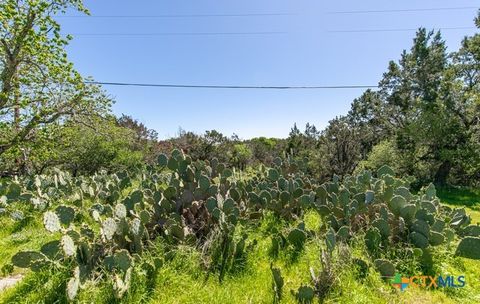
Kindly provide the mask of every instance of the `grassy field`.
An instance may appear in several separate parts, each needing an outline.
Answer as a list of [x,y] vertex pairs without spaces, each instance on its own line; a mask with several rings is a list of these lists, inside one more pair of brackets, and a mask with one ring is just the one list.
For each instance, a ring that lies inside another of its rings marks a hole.
[[444,189],[439,189],[437,192],[438,197],[441,199],[442,203],[454,208],[458,208],[465,207],[469,213],[472,219],[473,224],[480,223],[480,189],[451,188],[446,188]]
[[[164,266],[154,273],[137,271],[130,289],[126,297],[119,301],[113,297],[112,287],[102,282],[86,282],[78,300],[83,303],[273,303],[271,264],[271,241],[268,232],[273,227],[279,229],[286,228],[287,223],[277,223],[272,217],[268,217],[256,226],[249,227],[247,244],[251,244],[245,264],[226,276],[225,280],[220,284],[215,273],[208,276],[201,266],[202,257],[199,251],[186,246],[180,247],[168,255],[164,262]],[[436,274],[466,275],[466,287],[431,290],[411,287],[402,292],[394,288],[388,281],[384,281],[371,266],[364,277],[359,276],[359,272],[352,260],[367,254],[361,240],[354,240],[348,248],[339,249],[332,262],[332,266],[336,275],[324,303],[352,303],[353,299],[358,303],[480,303],[480,262],[466,259],[453,257],[454,246],[441,246],[436,255]],[[15,286],[0,293],[0,303],[66,303],[65,286],[70,274],[59,268],[36,273],[24,272],[25,278]],[[302,252],[282,251],[279,256],[273,259],[273,265],[281,270],[284,282],[282,303],[297,303],[293,294],[300,286],[311,284],[309,268],[313,268],[317,273],[321,269],[319,257],[321,249],[325,247],[323,240],[317,237],[309,241]],[[37,249],[46,241],[55,237],[44,232],[40,219],[28,217],[19,223],[7,218],[1,219],[0,242],[0,267],[8,264],[11,257],[19,250]],[[473,223],[480,222],[480,198],[479,191],[456,189],[445,189],[437,192],[442,202],[454,207],[466,206]],[[305,222],[308,229],[318,231],[321,224],[321,218],[312,212],[306,215]],[[166,250],[160,241],[143,259],[152,258],[148,255],[164,257]],[[399,259],[396,265],[404,265],[407,270],[411,261],[403,261]],[[14,273],[22,273],[18,268]]]

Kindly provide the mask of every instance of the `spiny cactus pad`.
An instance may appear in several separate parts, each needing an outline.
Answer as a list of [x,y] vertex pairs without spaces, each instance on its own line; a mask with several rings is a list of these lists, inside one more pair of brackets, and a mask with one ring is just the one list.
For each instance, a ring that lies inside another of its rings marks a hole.
[[131,268],[129,268],[123,276],[119,274],[115,274],[114,277],[114,281],[113,286],[115,297],[118,299],[122,298],[125,293],[129,289],[130,285],[131,277]]
[[47,231],[48,230],[50,232],[56,232],[60,230],[61,228],[60,221],[56,213],[50,211],[46,211],[44,215],[44,225]]
[[367,232],[365,236],[365,243],[368,249],[372,252],[377,251],[381,240],[381,235],[379,229],[375,227],[371,227]]
[[113,218],[107,218],[102,224],[102,233],[106,240],[111,240],[117,230],[117,224]]
[[157,159],[157,161],[158,165],[162,167],[166,167],[168,163],[168,157],[164,154],[160,154]]
[[116,268],[125,272],[131,267],[133,262],[132,258],[128,252],[128,251],[123,249],[123,250],[116,251],[113,257],[115,268]]
[[58,216],[61,223],[67,226],[74,220],[75,215],[75,211],[72,207],[64,206],[60,206],[56,208],[55,212]]
[[80,285],[80,270],[78,266],[77,266],[74,271],[74,276],[68,281],[66,291],[68,300],[73,301],[76,297],[77,296]]
[[284,280],[281,274],[280,268],[276,268],[272,265],[270,266],[273,278],[273,282],[272,287],[274,291],[275,297],[277,301],[280,301],[282,297],[283,286],[284,284]]
[[126,217],[127,215],[127,210],[125,206],[125,205],[120,203],[120,204],[115,205],[114,214],[116,218],[122,219]]
[[395,195],[391,200],[389,204],[391,211],[396,215],[400,215],[400,212],[402,208],[406,206],[406,201],[404,197],[397,195]]
[[429,240],[431,245],[433,246],[437,246],[443,244],[445,240],[445,238],[443,234],[435,231],[431,231],[430,234]]
[[377,175],[378,177],[382,177],[386,175],[395,176],[394,170],[389,167],[390,166],[385,165],[383,166],[377,170]]
[[478,225],[470,225],[461,230],[461,234],[465,236],[470,236],[479,237],[480,235],[480,226]]
[[40,251],[46,256],[50,259],[55,259],[58,257],[60,250],[60,241],[56,240],[44,244],[43,246],[42,246]]
[[67,256],[74,256],[76,253],[76,247],[74,242],[72,238],[68,235],[64,235],[61,240],[61,243],[63,251],[66,257]]
[[288,238],[288,241],[297,248],[301,248],[303,245],[306,239],[306,235],[304,231],[297,228],[295,228],[290,231],[287,238]]
[[332,252],[334,250],[336,243],[336,237],[335,232],[331,227],[327,233],[326,232],[325,239],[327,248],[329,252]]
[[388,223],[385,219],[381,218],[379,218],[372,222],[372,226],[377,228],[383,238],[388,238],[390,235],[390,228]]
[[421,233],[414,231],[411,233],[410,234],[410,238],[413,244],[418,248],[426,248],[429,244],[429,242],[427,238]]
[[390,261],[383,259],[378,259],[374,261],[374,264],[377,269],[383,277],[393,277],[395,274],[395,267]]
[[45,257],[44,255],[38,252],[34,251],[21,251],[23,252],[19,252],[13,256],[11,260],[13,265],[22,268],[29,268],[36,261],[44,259]]
[[275,169],[272,168],[268,170],[268,177],[270,181],[275,182],[279,179],[279,172]]
[[479,237],[475,237],[467,236],[461,240],[458,246],[455,255],[463,257],[473,259],[480,259],[480,239]]
[[299,303],[308,304],[308,303],[312,303],[315,295],[313,288],[312,288],[308,286],[300,286],[296,294],[296,297]]

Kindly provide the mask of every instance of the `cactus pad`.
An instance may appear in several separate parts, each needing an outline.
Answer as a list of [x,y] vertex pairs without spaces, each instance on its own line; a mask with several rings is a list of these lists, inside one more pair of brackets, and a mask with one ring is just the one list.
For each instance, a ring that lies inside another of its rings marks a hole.
[[46,229],[51,232],[55,232],[61,230],[60,221],[56,213],[50,211],[46,211],[44,215],[44,224]]
[[457,248],[455,255],[463,257],[477,260],[480,259],[480,238],[476,237],[467,236],[461,240]]

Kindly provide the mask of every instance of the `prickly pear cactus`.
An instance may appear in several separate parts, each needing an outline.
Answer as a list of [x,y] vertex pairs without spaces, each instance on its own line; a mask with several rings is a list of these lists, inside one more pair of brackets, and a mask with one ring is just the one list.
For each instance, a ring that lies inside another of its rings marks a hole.
[[396,269],[395,271],[395,267],[390,261],[383,259],[378,259],[374,261],[375,266],[380,273],[383,277],[392,277],[395,275]]
[[73,301],[76,297],[78,293],[78,291],[80,287],[80,270],[78,266],[77,266],[74,271],[74,276],[68,281],[66,291],[68,300]]
[[47,211],[44,215],[44,225],[47,231],[48,230],[50,232],[56,232],[60,230],[61,228],[60,221],[56,213],[49,211]]
[[473,259],[480,259],[480,238],[476,237],[467,236],[461,240],[458,246],[455,255],[463,257]]

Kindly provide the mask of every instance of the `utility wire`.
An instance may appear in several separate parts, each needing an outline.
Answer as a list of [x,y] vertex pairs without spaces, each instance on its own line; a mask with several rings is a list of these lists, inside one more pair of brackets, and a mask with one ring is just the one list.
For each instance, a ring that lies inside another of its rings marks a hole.
[[[358,33],[379,32],[406,32],[415,31],[419,29],[417,28],[399,28],[395,29],[369,29],[349,30],[330,30],[327,32],[332,33]],[[476,29],[476,27],[442,27],[440,28],[435,28],[433,29],[440,30],[463,30]]]
[[[70,15],[56,16],[56,18],[130,18],[197,18],[220,17],[257,17],[280,16],[292,16],[298,14],[290,13],[282,13],[256,13],[234,14],[171,14],[149,15]],[[449,7],[431,8],[397,9],[375,10],[340,11],[335,11],[327,12],[327,14],[356,14],[379,13],[411,12],[438,11],[443,11],[466,10],[477,9],[479,7],[469,6],[467,7]]]
[[446,11],[461,10],[465,10],[478,9],[478,7],[474,7],[473,6],[469,7],[454,7],[432,8],[428,8],[406,9],[397,9],[375,10],[369,10],[347,11],[336,11],[328,12],[328,14],[358,14],[379,13],[385,13],[406,12],[415,12],[436,11]]
[[252,86],[230,85],[201,85],[179,84],[160,84],[138,83],[112,82],[89,81],[85,81],[86,84],[104,85],[113,86],[122,86],[145,87],[170,88],[184,88],[207,89],[257,89],[280,90],[288,90],[311,89],[359,89],[378,88],[378,85],[345,85],[323,86]]
[[[72,36],[77,37],[144,37],[167,36],[252,36],[275,35],[281,35],[286,34],[289,32],[277,31],[265,31],[261,32],[175,32],[153,33],[73,33]],[[409,32],[418,30],[418,28],[397,28],[393,29],[358,29],[336,30],[328,30],[327,33],[357,33],[380,32]],[[440,30],[467,30],[476,29],[476,27],[440,27],[433,29]]]
[[115,37],[143,36],[147,37],[154,36],[237,36],[260,35],[279,35],[284,34],[287,32],[266,31],[264,32],[175,32],[153,33],[83,33],[71,34],[72,36],[83,37],[81,36],[90,37],[106,37],[110,36]]
[[257,17],[280,16],[290,16],[296,14],[288,13],[248,13],[246,14],[174,14],[152,15],[71,15],[55,16],[58,18],[197,18],[220,17]]

